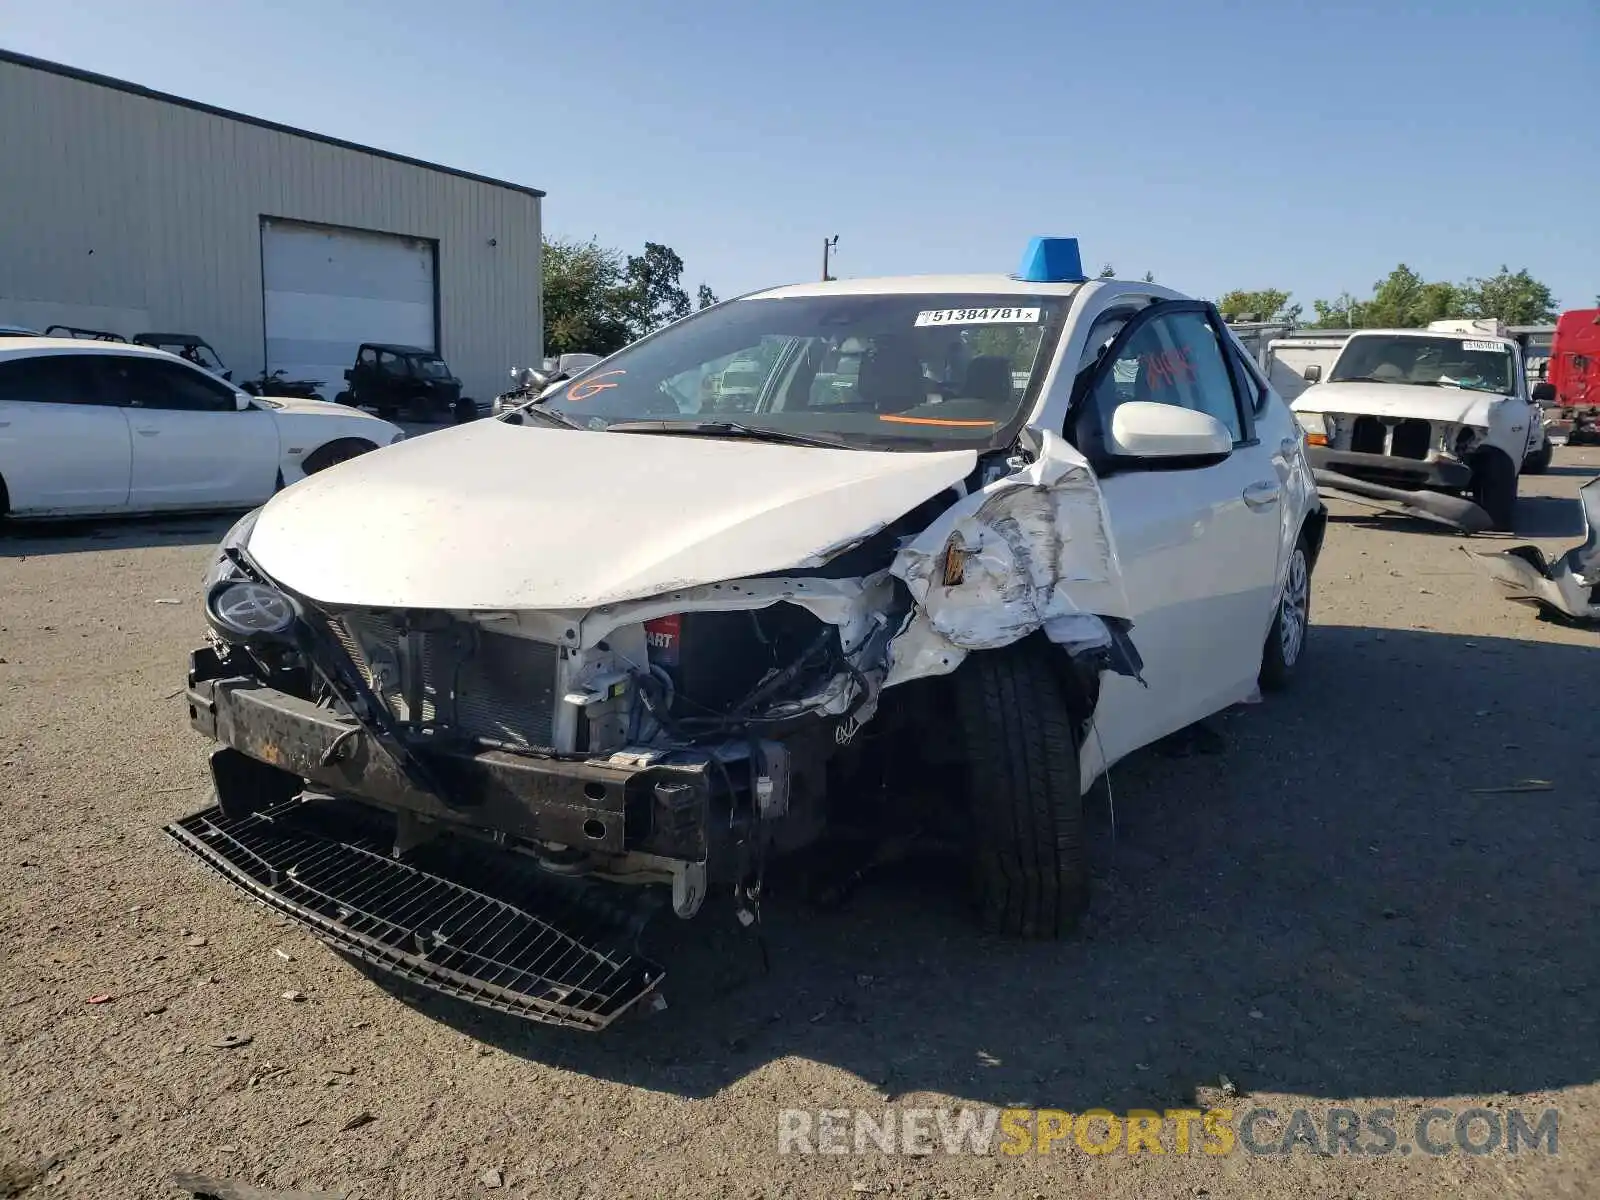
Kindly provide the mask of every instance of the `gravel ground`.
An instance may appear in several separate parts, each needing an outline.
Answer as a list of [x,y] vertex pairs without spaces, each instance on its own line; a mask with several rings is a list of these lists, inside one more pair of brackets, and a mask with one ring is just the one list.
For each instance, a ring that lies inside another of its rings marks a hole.
[[[178,1170],[370,1197],[920,1196],[1279,1197],[1593,1195],[1600,1186],[1600,971],[1595,914],[1600,894],[1600,634],[1548,623],[1498,598],[1461,550],[1506,545],[1339,507],[1316,582],[1312,657],[1295,692],[1220,718],[1220,753],[1143,753],[1114,771],[1116,822],[1096,816],[1096,905],[1080,939],[1026,946],[982,939],[931,865],[914,863],[870,879],[842,911],[821,915],[778,893],[765,911],[771,970],[724,910],[660,928],[653,950],[670,965],[667,1010],[592,1038],[529,1026],[375,979],[209,876],[161,835],[161,825],[206,803],[204,742],[187,729],[179,696],[187,651],[199,640],[198,578],[225,523],[202,518],[21,533],[0,540],[0,1197],[45,1163],[30,1196],[169,1197]],[[1219,1102],[1222,1075],[1236,1086],[1233,1109],[1393,1105],[1400,1130],[1427,1105],[1559,1108],[1559,1154],[1410,1156],[1088,1155],[1067,1146],[1046,1157],[779,1156],[778,1110],[991,1104],[1152,1110]],[[1520,537],[1564,549],[1581,531],[1574,490],[1600,468],[1600,451],[1563,448],[1550,475],[1525,481]],[[1485,793],[1533,777],[1549,791]]]

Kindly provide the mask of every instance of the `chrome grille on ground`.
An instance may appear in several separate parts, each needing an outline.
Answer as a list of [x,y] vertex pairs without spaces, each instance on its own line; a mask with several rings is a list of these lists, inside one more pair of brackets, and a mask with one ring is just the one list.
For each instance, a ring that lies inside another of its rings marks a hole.
[[329,616],[330,630],[396,719],[417,724],[446,726],[465,736],[532,748],[549,747],[553,744],[559,647],[484,629],[471,623],[442,617],[406,632],[393,616],[385,613],[353,611]]
[[[665,972],[629,949],[642,923],[641,914],[626,914],[551,891],[554,886],[504,863],[491,873],[479,866],[472,877],[494,888],[494,895],[454,881],[464,868],[445,851],[422,867],[393,859],[385,851],[394,834],[379,817],[355,817],[296,799],[235,821],[213,807],[165,827],[170,837],[254,898],[303,924],[321,939],[386,971],[473,1003],[546,1023],[591,1030],[603,1028],[658,986]],[[431,869],[451,862],[450,877]]]

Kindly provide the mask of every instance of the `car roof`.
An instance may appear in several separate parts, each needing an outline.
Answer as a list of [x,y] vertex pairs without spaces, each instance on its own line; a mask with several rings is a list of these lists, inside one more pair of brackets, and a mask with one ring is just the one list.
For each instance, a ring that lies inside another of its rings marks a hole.
[[437,356],[437,352],[419,347],[410,345],[383,343],[369,343],[362,343],[362,349],[370,348],[377,350],[387,351],[399,354],[421,354],[433,356]]
[[155,347],[125,342],[110,342],[86,339],[37,336],[10,338],[0,341],[0,357],[21,357],[37,353],[55,353],[116,354],[176,359],[174,355]]
[[1087,281],[1043,283],[1025,281],[1006,274],[935,274],[834,280],[795,284],[773,288],[751,294],[742,299],[766,299],[854,295],[983,294],[1072,297]]
[[1514,339],[1491,334],[1456,331],[1445,331],[1411,328],[1407,329],[1398,328],[1394,329],[1361,329],[1350,331],[1349,338],[1373,335],[1439,338],[1462,341],[1491,341],[1514,347],[1517,344]]

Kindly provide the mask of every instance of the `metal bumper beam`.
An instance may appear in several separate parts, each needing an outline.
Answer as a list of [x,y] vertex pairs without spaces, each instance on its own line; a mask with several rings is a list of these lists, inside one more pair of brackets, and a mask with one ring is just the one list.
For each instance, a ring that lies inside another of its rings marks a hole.
[[396,761],[351,718],[246,677],[192,678],[187,695],[192,726],[210,739],[329,791],[368,799],[384,807],[443,822],[531,840],[557,842],[599,853],[619,854],[631,849],[694,861],[704,859],[705,815],[711,787],[709,761],[642,761],[632,756],[574,759],[547,757],[460,745],[425,746],[432,738],[412,742],[445,794],[439,796],[415,785]]

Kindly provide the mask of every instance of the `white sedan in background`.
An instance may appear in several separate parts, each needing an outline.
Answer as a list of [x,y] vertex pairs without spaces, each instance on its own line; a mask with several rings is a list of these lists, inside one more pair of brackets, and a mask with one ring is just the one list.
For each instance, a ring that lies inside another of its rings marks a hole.
[[137,345],[39,337],[0,340],[0,516],[41,517],[254,507],[283,487],[338,462],[403,439],[397,426],[341,405],[297,398],[253,397],[169,353]]

